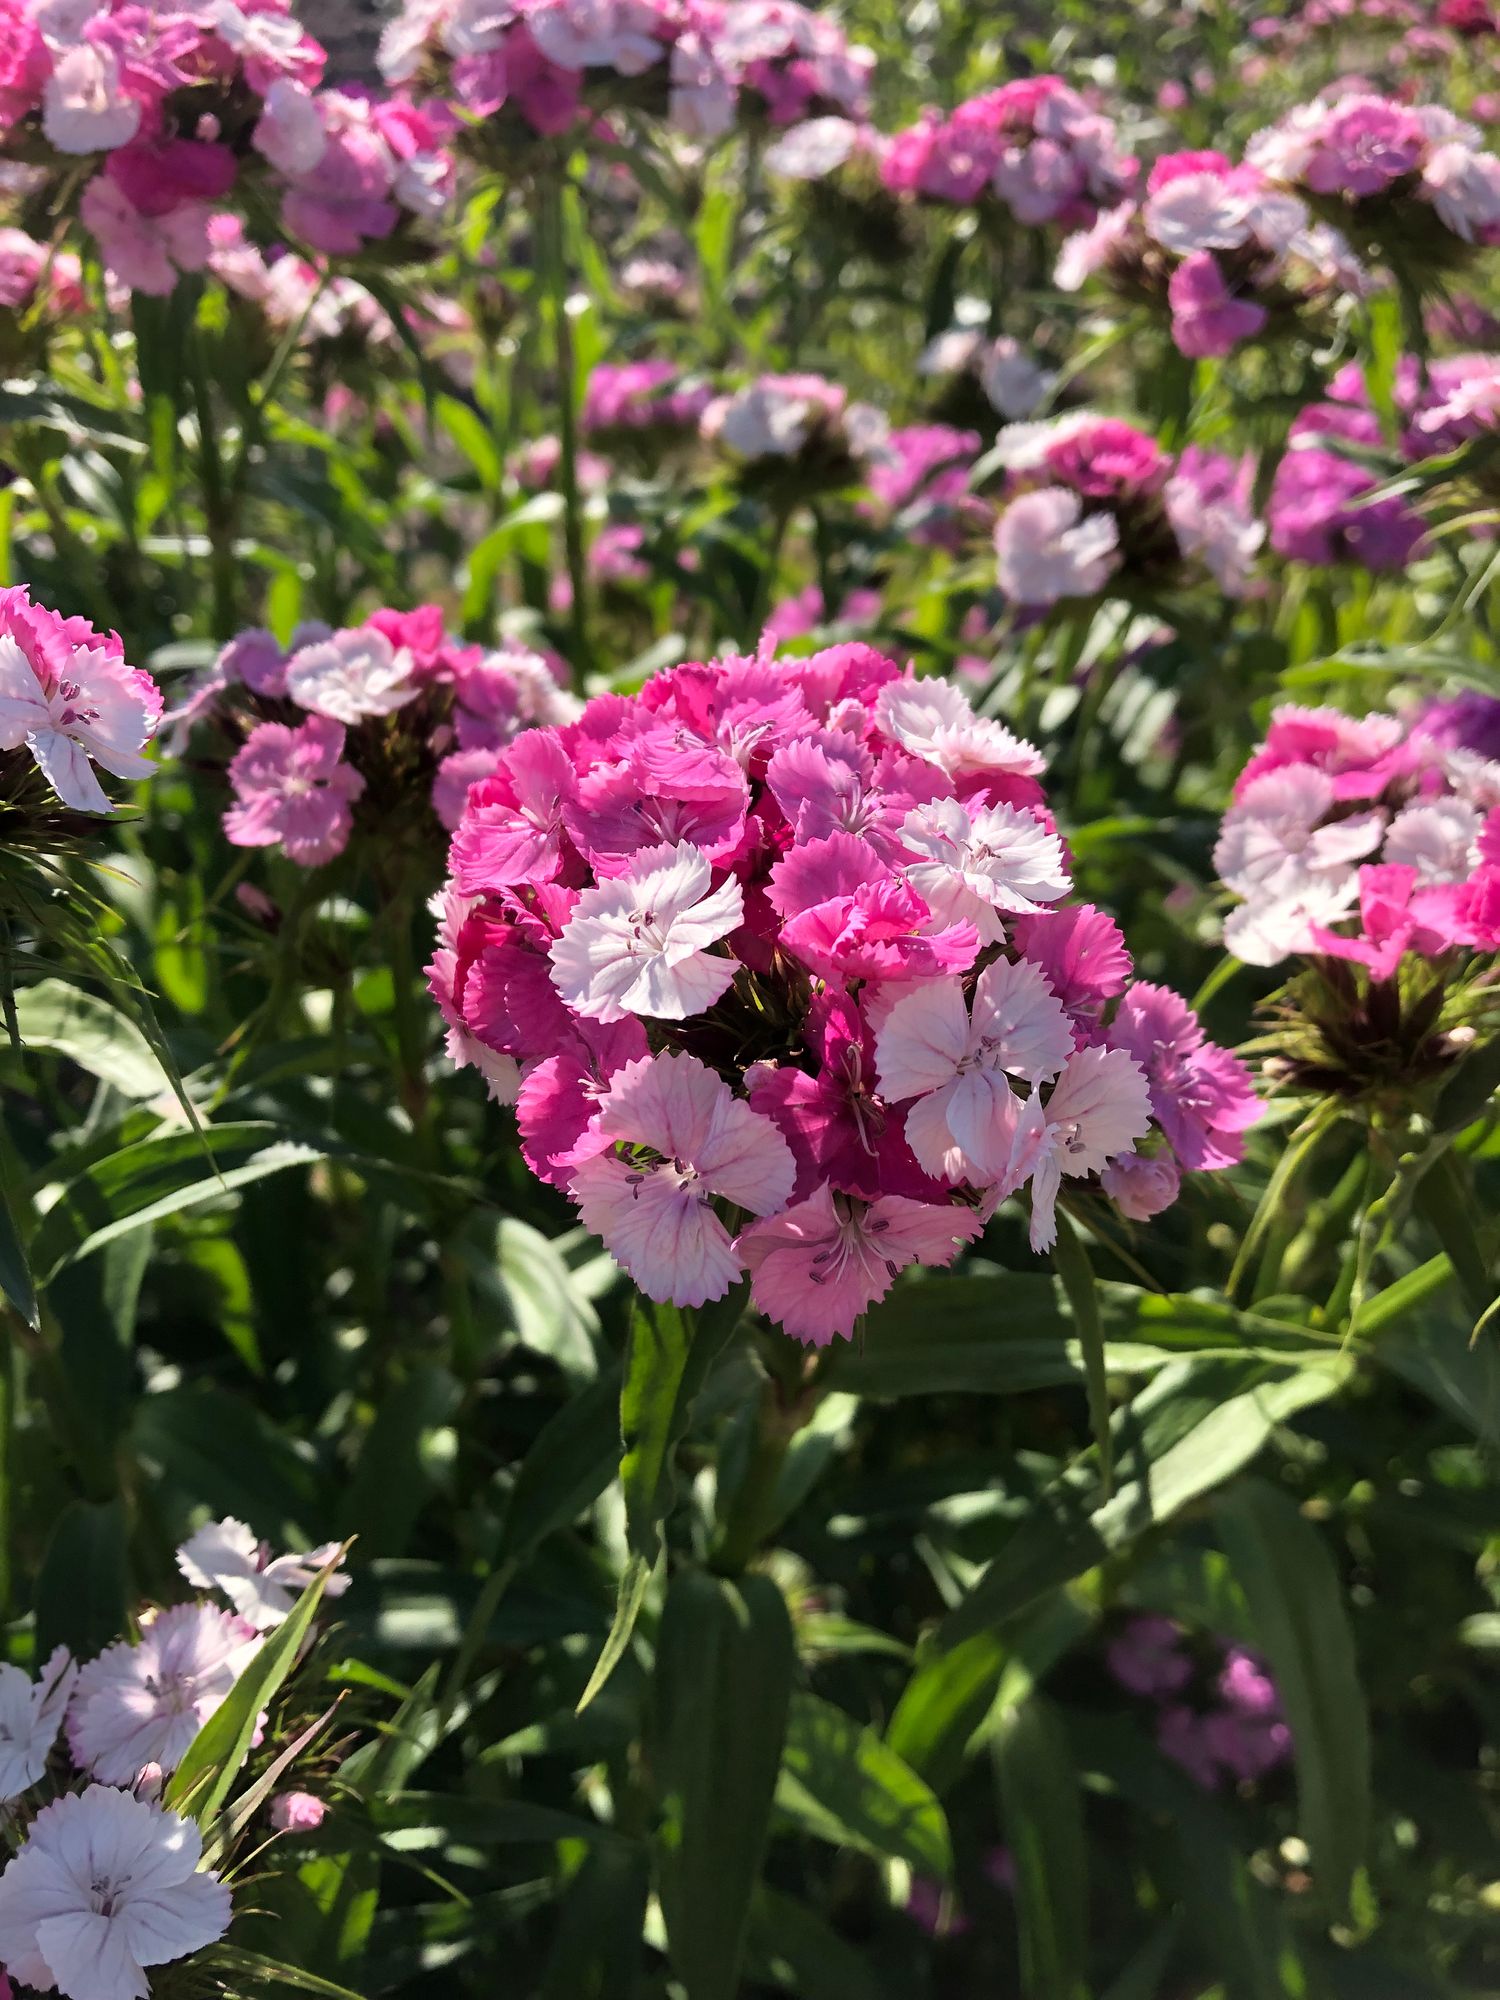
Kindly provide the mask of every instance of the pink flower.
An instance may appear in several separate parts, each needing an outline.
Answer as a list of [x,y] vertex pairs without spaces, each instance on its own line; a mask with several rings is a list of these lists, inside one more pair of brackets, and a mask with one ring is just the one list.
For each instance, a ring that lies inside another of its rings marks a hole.
[[905,1135],[921,1167],[937,1179],[983,1187],[1002,1182],[1011,1171],[1024,1103],[1011,1086],[1012,1077],[1035,1084],[1058,1076],[1073,1053],[1073,1031],[1065,1011],[1038,970],[1024,961],[997,960],[979,975],[969,1010],[958,982],[930,982],[896,1000],[876,1032],[877,1069],[883,1094],[893,1104],[915,1099],[906,1115]]
[[1178,1692],[1193,1676],[1192,1660],[1181,1650],[1183,1633],[1171,1619],[1156,1615],[1134,1617],[1106,1649],[1106,1661],[1114,1678],[1135,1695],[1157,1696]]
[[1109,1046],[1127,1051],[1145,1075],[1149,1086],[1151,1110],[1182,1166],[1191,1171],[1235,1165],[1243,1156],[1243,1132],[1257,1121],[1261,1112],[1248,1068],[1226,1051],[1208,1042],[1195,1014],[1179,996],[1158,985],[1138,980],[1124,995],[1108,1031]]
[[270,722],[257,725],[232,761],[228,773],[237,802],[224,814],[224,832],[232,844],[249,847],[281,845],[291,860],[305,867],[321,866],[343,852],[352,830],[352,804],[364,792],[365,780],[343,758],[345,730],[329,718],[314,715],[298,728]]
[[630,1063],[614,1077],[601,1103],[593,1131],[606,1148],[576,1168],[571,1187],[582,1218],[648,1296],[680,1305],[698,1305],[723,1296],[740,1275],[742,1262],[712,1201],[718,1197],[761,1217],[779,1211],[791,1193],[796,1170],[790,1152],[774,1126],[732,1096],[724,1083],[692,1055],[667,1053]]
[[269,1816],[272,1827],[279,1832],[306,1833],[316,1831],[326,1817],[328,1809],[324,1801],[304,1791],[288,1791],[277,1795],[272,1799]]
[[0,589],[0,750],[27,749],[62,802],[82,812],[107,813],[114,809],[92,769],[94,763],[122,779],[148,776],[153,767],[139,752],[153,734],[162,713],[161,695],[148,675],[125,665],[117,636],[97,634],[83,619],[65,619],[31,602],[26,589]]
[[675,847],[657,846],[637,855],[628,870],[581,893],[552,950],[552,982],[567,1005],[586,1018],[610,1023],[628,1013],[678,1021],[709,1008],[733,981],[737,962],[708,949],[739,926],[744,914],[740,884],[732,878],[712,889],[710,863],[702,852],[684,840]]
[[1045,761],[1036,748],[993,719],[977,717],[962,690],[948,680],[908,677],[888,682],[880,691],[875,710],[881,727],[909,752],[957,779],[1000,777],[1033,778],[1045,768]]
[[766,895],[783,920],[783,946],[811,969],[825,977],[904,980],[962,971],[972,964],[979,945],[974,924],[960,921],[938,929],[939,914],[859,839],[840,832],[820,840],[800,843],[772,869]]
[[136,208],[115,180],[99,174],[85,188],[79,209],[82,221],[98,241],[101,257],[117,282],[150,296],[170,296],[180,272],[201,270],[207,264],[212,246],[209,234],[211,211],[203,202],[190,201],[161,215],[149,215]]
[[1043,1106],[1037,1093],[1028,1103],[1010,1174],[1023,1180],[1029,1166],[1032,1186],[1031,1248],[1038,1253],[1051,1248],[1056,1240],[1055,1203],[1063,1177],[1088,1177],[1134,1151],[1134,1142],[1150,1130],[1150,1105],[1146,1078],[1124,1050],[1089,1047],[1072,1056]]
[[328,639],[300,648],[287,661],[284,690],[290,699],[313,713],[352,726],[368,717],[389,715],[414,698],[418,691],[412,680],[413,658],[405,648],[397,649],[382,632],[368,625],[336,632]]
[[252,1625],[209,1604],[192,1602],[157,1613],[135,1644],[122,1640],[81,1668],[66,1720],[68,1738],[76,1763],[103,1784],[130,1786],[147,1763],[172,1773],[203,1723],[220,1707],[260,1640]]
[[1316,922],[1310,926],[1310,948],[1366,965],[1375,980],[1390,980],[1408,949],[1433,957],[1460,940],[1460,892],[1451,886],[1420,888],[1417,869],[1395,863],[1362,866],[1358,872],[1358,894],[1362,935],[1347,938]]
[[1180,352],[1189,357],[1219,357],[1229,354],[1241,341],[1253,338],[1267,325],[1267,310],[1253,301],[1235,297],[1229,289],[1218,261],[1207,249],[1188,256],[1172,274],[1167,288],[1172,317],[1172,337]]
[[975,811],[956,800],[941,799],[917,807],[903,822],[900,838],[909,857],[904,873],[939,921],[973,923],[983,944],[1002,942],[1006,933],[1000,914],[1033,915],[1064,897],[1071,885],[1060,841],[1038,814],[1005,805]]
[[1047,486],[1019,495],[1006,506],[995,532],[998,580],[1004,593],[1018,604],[1048,606],[1069,598],[1090,597],[1101,591],[1120,564],[1118,526],[1110,513],[1084,514],[1080,495],[1061,486]]
[[977,1213],[944,1202],[933,1204],[885,1194],[868,1204],[823,1185],[806,1201],[742,1230],[733,1247],[752,1274],[752,1303],[775,1319],[792,1336],[820,1347],[852,1334],[860,1316],[886,1295],[899,1272],[915,1262],[937,1268],[950,1264],[960,1248],[978,1234],[981,1226]]
[[1106,1166],[1100,1177],[1102,1189],[1128,1221],[1145,1222],[1174,1205],[1181,1191],[1181,1171],[1171,1154],[1128,1154]]
[[326,141],[313,166],[288,181],[281,214],[288,229],[314,249],[333,255],[355,255],[368,240],[381,240],[394,230],[400,213],[391,196],[396,170],[395,156],[375,125],[368,102],[347,92],[326,91],[317,100]]
[[287,78],[277,78],[270,86],[251,139],[256,152],[289,177],[308,174],[318,165],[327,147],[327,137],[318,105],[312,93]]
[[58,52],[43,92],[43,130],[48,142],[63,154],[76,155],[108,151],[127,144],[141,126],[142,105],[126,91],[114,52],[90,43],[81,43]]
[[1132,967],[1122,932],[1112,919],[1090,904],[1043,911],[1039,916],[1018,918],[1010,927],[1014,941],[1022,956],[1039,968],[1064,1006],[1074,1015],[1096,1015],[1104,1001],[1123,990]]

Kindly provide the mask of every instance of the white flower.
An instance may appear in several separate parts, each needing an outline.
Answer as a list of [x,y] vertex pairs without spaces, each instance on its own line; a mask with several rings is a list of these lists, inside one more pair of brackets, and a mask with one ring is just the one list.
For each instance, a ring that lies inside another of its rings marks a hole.
[[112,51],[83,43],[60,54],[43,91],[43,130],[48,141],[62,153],[81,154],[118,149],[134,137],[141,121],[141,105],[122,88],[117,59]]
[[312,94],[286,77],[275,77],[265,95],[262,112],[252,135],[252,145],[266,160],[289,176],[310,173],[320,161],[327,147],[327,137],[318,106]]
[[1268,771],[1251,781],[1225,816],[1214,854],[1214,867],[1227,886],[1248,899],[1270,902],[1295,897],[1307,889],[1352,883],[1357,866],[1379,847],[1386,820],[1378,809],[1335,820],[1326,820],[1335,803],[1334,783],[1326,773],[1311,765],[1293,764]]
[[1326,929],[1352,913],[1358,898],[1358,874],[1352,870],[1342,877],[1305,877],[1283,894],[1250,900],[1229,914],[1223,926],[1223,941],[1227,950],[1245,964],[1266,967],[1273,966],[1288,956],[1315,950],[1314,926]]
[[[330,1543],[305,1553],[274,1557],[246,1525],[230,1517],[198,1529],[176,1552],[177,1565],[189,1582],[202,1589],[220,1591],[244,1619],[258,1631],[266,1631],[282,1623],[303,1591],[339,1552],[339,1544]],[[325,1584],[325,1594],[336,1597],[348,1588],[350,1578],[335,1574]]]
[[0,1805],[16,1800],[44,1774],[47,1760],[61,1726],[78,1670],[66,1648],[58,1648],[49,1658],[38,1681],[14,1665],[0,1663]]
[[1118,246],[1122,245],[1130,234],[1136,211],[1133,204],[1127,203],[1101,214],[1089,229],[1069,235],[1062,244],[1054,271],[1054,281],[1062,291],[1078,291],[1090,276],[1105,266]]
[[917,365],[918,373],[924,376],[956,374],[964,371],[977,361],[984,346],[983,332],[977,328],[955,327],[935,336],[920,353]]
[[137,1644],[121,1641],[81,1668],[68,1712],[68,1738],[78,1765],[106,1784],[130,1785],[147,1765],[156,1764],[165,1774],[174,1771],[199,1729],[226,1698],[260,1638],[248,1622],[207,1603],[189,1603],[162,1611],[144,1630]]
[[1056,1240],[1055,1206],[1062,1176],[1081,1178],[1103,1170],[1113,1161],[1134,1153],[1135,1141],[1147,1135],[1151,1123],[1148,1081],[1139,1066],[1122,1050],[1087,1047],[1072,1055],[1044,1106],[1034,1094],[1024,1116],[1009,1180],[1013,1188],[1030,1176],[1032,1187],[1031,1249],[1039,1254],[1051,1248]]
[[1447,228],[1466,242],[1482,241],[1500,225],[1500,158],[1490,153],[1474,151],[1467,145],[1457,141],[1437,147],[1423,169],[1423,181],[1438,215]]
[[1102,589],[1119,564],[1118,531],[1114,517],[1105,511],[1084,517],[1080,496],[1067,487],[1047,486],[1020,495],[1007,506],[995,531],[998,580],[1003,591],[1017,604],[1047,606],[1068,598],[1090,597]]
[[193,1823],[124,1792],[96,1785],[46,1806],[33,1820],[24,1845],[0,1877],[0,1958],[13,1978],[39,1991],[57,1990],[69,2000],[146,2000],[151,1990],[143,1968],[170,1963],[207,1947],[227,1932],[232,1914],[230,1891],[214,1874],[201,1868],[202,1838]]
[[273,64],[285,64],[296,56],[304,37],[299,22],[289,14],[280,14],[269,8],[246,13],[232,0],[216,0],[216,5],[210,10],[214,33],[240,55],[256,57]]
[[995,340],[984,357],[980,371],[980,381],[988,400],[1000,415],[1012,420],[1028,417],[1049,397],[1056,380],[1055,374],[1042,368],[1013,337],[1002,337]]
[[[499,45],[506,30],[518,17],[518,8],[509,0],[457,0],[442,22],[441,45],[450,56],[457,57],[486,53]],[[397,51],[382,48],[383,59],[398,60]],[[392,72],[387,68],[388,79]]]
[[148,776],[153,766],[139,752],[155,728],[156,712],[142,689],[142,678],[101,648],[76,647],[63,671],[53,676],[46,656],[34,663],[16,634],[0,632],[0,749],[27,747],[61,801],[77,810],[104,814],[114,810],[91,768],[91,761],[120,777],[130,779]]
[[935,677],[907,678],[884,685],[877,696],[877,719],[882,730],[915,755],[956,777],[972,773],[999,772],[1035,777],[1045,769],[1045,759],[1035,747],[994,719],[977,717],[962,690],[949,681]]
[[1176,176],[1148,198],[1142,214],[1147,232],[1166,249],[1183,257],[1205,250],[1237,248],[1250,238],[1252,197],[1229,186],[1223,176],[1209,171]]
[[823,402],[795,389],[787,389],[771,379],[750,385],[710,405],[701,423],[705,434],[745,458],[792,457],[805,445],[817,417],[828,413]]
[[327,641],[304,648],[293,655],[287,666],[286,693],[302,707],[351,726],[368,716],[392,714],[420,692],[410,679],[414,662],[407,648],[396,649],[385,635],[372,627],[340,630]]
[[1264,541],[1265,527],[1227,499],[1209,501],[1198,483],[1190,478],[1174,474],[1164,488],[1164,501],[1171,528],[1185,559],[1199,561],[1226,594],[1239,596],[1245,590],[1257,552]]
[[861,127],[852,120],[837,116],[824,116],[799,123],[787,129],[765,152],[763,163],[767,171],[797,180],[816,180],[836,170],[850,159],[859,144]]
[[655,9],[644,0],[550,0],[550,4],[533,9],[527,16],[527,26],[544,57],[566,69],[607,68],[627,77],[642,74],[666,55],[668,45],[651,32],[658,18]]
[[637,856],[628,872],[583,891],[551,950],[551,979],[566,1004],[585,1018],[611,1023],[631,1014],[678,1021],[703,1012],[721,996],[734,977],[738,961],[707,949],[743,923],[741,886],[733,877],[711,890],[711,867],[705,855],[689,842],[651,849]]
[[1478,862],[1478,836],[1482,825],[1480,813],[1463,799],[1449,797],[1411,805],[1395,816],[1389,826],[1381,858],[1385,862],[1413,866],[1423,884],[1456,883],[1466,881]]
[[921,805],[908,815],[900,832],[904,848],[922,858],[907,865],[905,875],[942,925],[970,921],[977,927],[982,945],[1001,942],[1005,934],[999,911],[1034,915],[1066,894],[1071,884],[1060,841],[1033,813],[1004,804],[973,813],[956,799],[943,799]]

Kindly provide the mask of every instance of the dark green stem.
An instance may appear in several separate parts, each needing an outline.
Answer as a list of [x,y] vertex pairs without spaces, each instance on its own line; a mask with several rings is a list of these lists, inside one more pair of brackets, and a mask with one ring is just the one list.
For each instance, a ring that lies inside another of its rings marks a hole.
[[571,590],[572,666],[575,685],[580,685],[593,668],[588,633],[587,583],[582,510],[578,478],[578,448],[575,363],[568,310],[568,280],[564,240],[565,176],[562,171],[538,174],[535,184],[535,215],[538,274],[551,328],[560,444],[560,480],[563,498],[566,561]]

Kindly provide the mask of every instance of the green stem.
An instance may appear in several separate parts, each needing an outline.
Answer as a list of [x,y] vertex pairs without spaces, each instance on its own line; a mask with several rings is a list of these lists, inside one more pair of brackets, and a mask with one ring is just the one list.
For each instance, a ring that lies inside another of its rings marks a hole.
[[539,278],[551,328],[560,442],[560,477],[564,506],[564,535],[567,567],[571,589],[572,666],[575,685],[580,687],[593,667],[588,634],[587,584],[582,509],[578,479],[578,448],[575,363],[568,310],[568,279],[564,243],[564,200],[566,183],[563,169],[554,173],[543,171],[535,180],[535,221]]
[[777,1494],[786,1458],[794,1438],[810,1422],[827,1387],[828,1376],[836,1362],[837,1349],[832,1347],[802,1365],[800,1375],[791,1382],[769,1372],[761,1385],[754,1438],[749,1458],[726,1512],[712,1558],[712,1565],[719,1573],[734,1575],[744,1570],[778,1524]]
[[1325,1098],[1298,1129],[1278,1162],[1242,1241],[1227,1282],[1226,1292],[1231,1301],[1236,1296],[1262,1240],[1273,1221],[1278,1219],[1300,1172],[1324,1135],[1341,1114],[1342,1107],[1337,1099]]
[[770,612],[780,571],[781,556],[795,509],[794,503],[777,503],[774,507],[764,562],[758,574],[749,611],[748,628],[744,636],[744,643],[752,648],[758,643]]
[[234,548],[236,509],[232,492],[233,480],[223,458],[210,385],[200,345],[195,336],[191,348],[192,385],[198,425],[200,467],[203,485],[203,509],[210,547],[210,578],[212,598],[212,636],[225,644],[237,631],[237,578]]

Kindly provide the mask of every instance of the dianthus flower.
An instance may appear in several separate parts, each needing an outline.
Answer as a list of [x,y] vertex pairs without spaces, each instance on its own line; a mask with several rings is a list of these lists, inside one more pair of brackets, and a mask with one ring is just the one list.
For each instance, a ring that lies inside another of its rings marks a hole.
[[1345,91],[1297,108],[1251,141],[1246,158],[1270,179],[1295,189],[1350,236],[1359,251],[1372,250],[1397,267],[1434,269],[1462,262],[1475,247],[1500,242],[1500,158],[1484,149],[1480,130],[1440,105],[1409,105],[1363,91]]
[[1168,313],[1174,345],[1188,357],[1219,357],[1271,327],[1290,327],[1296,312],[1363,288],[1361,274],[1347,247],[1327,225],[1314,223],[1302,198],[1276,186],[1255,165],[1236,165],[1219,152],[1203,151],[1164,155],[1152,166],[1143,200],[1107,211],[1092,228],[1070,237],[1060,251],[1055,278],[1064,289],[1075,290],[1096,274],[1129,303],[1142,301]]
[[1043,802],[1041,754],[943,680],[916,678],[862,644],[778,660],[768,641],[756,655],[683,666],[650,679],[636,698],[600,695],[565,727],[532,731],[499,756],[494,777],[474,788],[455,836],[431,981],[455,1060],[479,1066],[494,1096],[516,1101],[523,1157],[566,1194],[648,1296],[691,1306],[722,1297],[747,1270],[754,1304],[796,1337],[819,1345],[847,1334],[908,1264],[947,1265],[1006,1197],[1030,1189],[1034,1245],[1050,1246],[1061,1187],[1160,1160],[1154,1203],[1124,1182],[1127,1215],[1153,1214],[1176,1191],[1175,1172],[1235,1160],[1254,1105],[1243,1069],[1205,1042],[1190,1009],[1158,987],[1131,992],[1124,940],[1101,912],[1071,904],[1067,857]]
[[1190,446],[1175,461],[1147,434],[1122,420],[1077,411],[1049,421],[1008,426],[1000,435],[998,452],[1008,471],[1008,488],[994,536],[999,583],[1013,603],[1039,607],[1098,594],[1117,576],[1155,588],[1172,588],[1207,576],[1225,595],[1243,595],[1263,532],[1250,513],[1250,465]]
[[61,616],[32,602],[24,586],[0,590],[0,752],[10,753],[3,762],[17,765],[23,757],[35,765],[62,804],[82,813],[108,813],[114,809],[94,770],[95,764],[121,779],[144,778],[154,768],[140,752],[153,735],[162,712],[162,697],[148,673],[127,666],[118,635],[98,633],[84,618]]
[[276,847],[301,866],[317,867],[339,856],[362,825],[377,839],[406,823],[437,819],[450,830],[458,821],[470,784],[490,774],[499,750],[536,722],[566,720],[578,706],[559,681],[560,662],[521,647],[464,645],[447,635],[438,606],[408,612],[377,611],[361,626],[333,632],[322,626],[301,627],[284,649],[269,632],[248,630],[229,643],[171,720],[179,745],[201,726],[236,748],[226,767],[235,800],[224,815],[225,834],[234,845]]
[[1285,707],[1275,711],[1270,735],[1239,778],[1215,851],[1215,867],[1239,902],[1224,924],[1226,946],[1247,963],[1269,966],[1290,958],[1308,962],[1293,984],[1287,1044],[1301,1076],[1351,1093],[1384,1080],[1410,1082],[1454,1062],[1480,1027],[1494,1029],[1490,966],[1500,943],[1500,764],[1422,722]]
[[1115,125],[1056,75],[1019,79],[963,103],[947,117],[932,111],[890,141],[881,170],[887,188],[931,201],[990,207],[1027,227],[1055,223],[1074,228],[1091,223],[1101,208],[1113,207],[1128,193],[1136,163],[1118,152]]

